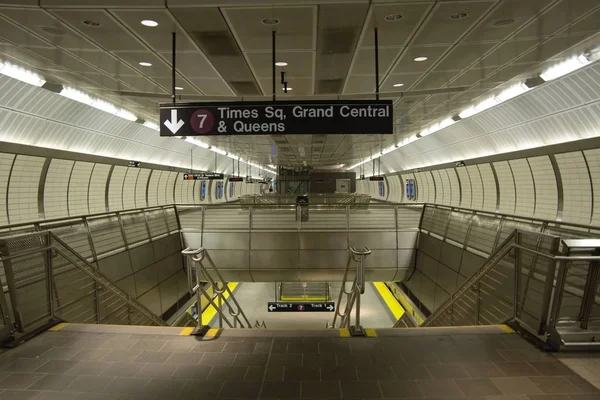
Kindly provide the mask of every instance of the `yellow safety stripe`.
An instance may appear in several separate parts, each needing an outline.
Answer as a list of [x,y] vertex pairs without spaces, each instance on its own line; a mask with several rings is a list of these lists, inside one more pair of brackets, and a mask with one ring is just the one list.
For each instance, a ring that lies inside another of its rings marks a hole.
[[179,334],[179,336],[189,336],[192,332],[195,329],[191,327],[185,327],[187,328],[183,328]]
[[508,326],[504,324],[500,324],[502,325],[499,325],[499,328],[503,330],[504,332],[509,333],[515,333],[515,331],[511,328]]
[[400,290],[397,291],[393,291],[395,296],[402,306],[404,308],[405,312],[408,312],[416,321],[420,326],[424,321],[420,316],[413,308],[408,300]]
[[[210,323],[217,314],[217,310],[213,306],[209,304],[207,308],[199,315],[200,321],[202,325]],[[224,290],[223,295],[226,300],[229,296],[229,292],[230,290],[232,292],[238,286],[238,282],[229,282],[228,284],[229,291]],[[218,301],[216,298],[212,300],[218,305]]]
[[394,316],[395,320],[399,320],[403,316],[405,312],[404,308],[401,306],[398,300],[391,292],[387,286],[382,282],[375,282],[374,285],[377,290],[379,294],[386,304]]
[[65,327],[69,325],[69,323],[60,323],[49,329],[49,331],[55,331],[53,332],[59,331]]

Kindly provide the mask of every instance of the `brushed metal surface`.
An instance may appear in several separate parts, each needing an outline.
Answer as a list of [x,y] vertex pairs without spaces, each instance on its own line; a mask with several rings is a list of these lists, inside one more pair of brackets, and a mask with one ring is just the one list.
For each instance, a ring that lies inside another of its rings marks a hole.
[[300,249],[321,249],[326,250],[330,249],[337,250],[346,250],[348,247],[348,237],[346,232],[300,232],[299,237]]
[[252,249],[267,250],[291,250],[298,249],[298,232],[252,232],[251,237],[251,245]]
[[372,250],[387,249],[396,249],[396,231],[390,231],[386,232],[349,232],[349,245],[361,250],[366,246]]
[[204,233],[203,240],[203,247],[209,250],[248,250],[249,246],[249,233],[241,232],[229,232],[227,233]]

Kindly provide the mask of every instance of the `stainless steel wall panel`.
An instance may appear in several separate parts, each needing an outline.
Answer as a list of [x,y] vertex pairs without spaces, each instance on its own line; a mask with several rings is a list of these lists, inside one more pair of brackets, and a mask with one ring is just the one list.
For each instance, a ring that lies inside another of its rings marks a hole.
[[113,281],[117,281],[123,278],[132,274],[132,269],[130,263],[129,254],[126,252],[122,252],[102,259],[98,262],[100,271]]
[[370,256],[366,258],[365,265],[367,269],[382,268],[391,268],[395,269],[397,266],[397,250],[380,250],[374,251]]
[[310,282],[310,279],[304,280],[301,279],[301,272],[296,269],[282,269],[278,270],[270,269],[253,269],[250,271],[251,281],[258,282],[299,282],[301,281],[306,282]]
[[396,231],[391,231],[387,232],[349,232],[349,245],[359,249],[366,247],[370,248],[371,250],[388,249],[396,249]]
[[347,230],[347,217],[346,210],[336,211],[331,211],[315,210],[311,209],[310,212],[309,221],[302,223],[302,230]]
[[201,232],[202,228],[202,208],[197,208],[177,207],[177,212],[179,215],[179,219],[182,231],[188,231]]
[[202,247],[202,233],[190,232],[182,232],[181,234],[183,238],[183,244],[184,248],[192,248],[196,249]]
[[263,250],[271,249],[274,250],[290,250],[299,248],[299,240],[297,231],[293,233],[287,232],[252,232],[251,237],[251,243],[252,249]]
[[184,273],[182,267],[182,257],[179,253],[175,253],[158,262],[158,280],[162,281],[166,279],[172,275],[179,272]]
[[299,241],[300,249],[329,249],[344,250],[348,249],[348,236],[346,233],[330,232],[299,232]]
[[302,250],[299,252],[298,265],[299,268],[310,268],[317,269],[315,268],[326,269],[330,268],[337,269],[345,269],[348,258],[348,250]]
[[393,282],[401,282],[406,281],[411,274],[413,270],[412,266],[411,268],[399,268],[397,269],[393,279],[388,281]]
[[158,277],[158,264],[151,264],[145,268],[136,272],[134,275],[135,284],[138,295],[142,295],[152,288],[156,286],[159,282]]
[[418,229],[421,216],[423,210],[423,206],[415,206],[411,207],[397,207],[397,223],[398,229]]
[[249,264],[248,250],[229,250],[227,251],[213,251],[209,253],[213,261],[218,268],[223,271],[227,269],[243,270],[247,270],[249,267],[248,262]]
[[249,212],[246,210],[228,208],[223,209],[207,207],[205,211],[204,232],[235,230],[249,230]]
[[457,247],[449,243],[443,243],[440,259],[443,263],[454,270],[458,272],[460,270],[460,266],[462,258],[462,252],[463,252],[462,248]]
[[181,252],[181,246],[179,236],[178,234],[173,234],[157,240],[152,243],[156,261],[164,258],[171,254]]
[[395,211],[391,208],[384,208],[386,209],[353,210],[350,214],[350,229],[375,229],[379,230],[390,229],[396,229],[395,222]]
[[204,233],[203,240],[203,247],[210,250],[245,250],[249,249],[249,241],[250,235],[249,233],[235,232],[230,232],[228,233]]
[[288,210],[271,210],[257,209],[253,210],[252,219],[252,230],[297,230],[298,226],[298,222],[296,220],[296,208]]
[[414,266],[417,252],[415,249],[401,249],[397,251],[398,263],[398,268],[408,268],[412,270]]
[[298,269],[299,255],[297,250],[280,250],[276,251],[264,250],[252,250],[250,254],[250,267],[253,271],[256,269]]
[[142,269],[151,264],[155,261],[154,253],[152,244],[148,243],[141,246],[130,249],[130,255],[131,263],[134,273]]
[[157,315],[162,315],[161,304],[161,293],[159,287],[155,287],[137,299],[140,303],[149,309]]
[[399,249],[415,249],[419,235],[418,231],[411,232],[409,231],[401,231],[397,233],[398,242],[397,247]]

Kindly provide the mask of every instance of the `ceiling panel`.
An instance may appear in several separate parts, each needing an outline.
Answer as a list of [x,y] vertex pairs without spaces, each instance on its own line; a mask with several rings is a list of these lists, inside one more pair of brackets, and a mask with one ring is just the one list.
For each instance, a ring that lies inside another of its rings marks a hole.
[[[495,1],[482,1],[480,2],[439,2],[434,10],[427,20],[425,24],[412,42],[413,45],[435,45],[450,44],[454,43],[470,29],[491,7]],[[450,18],[457,13],[463,13],[467,16],[459,20]]]
[[[312,78],[295,78],[285,78],[288,83],[288,87],[292,87],[292,91],[289,91],[287,95],[298,95],[305,96],[313,94],[313,83]],[[263,78],[258,80],[260,84],[264,93],[271,94],[272,92],[272,78]],[[279,76],[277,77],[276,84],[277,96],[285,97],[286,95],[283,91],[283,85],[281,85]]]
[[438,72],[445,71],[459,71],[465,69],[478,60],[486,53],[494,47],[497,43],[477,43],[475,44],[461,44],[456,46],[434,67],[434,71]]
[[[75,30],[88,37],[104,49],[111,51],[142,51],[147,50],[146,47],[126,31],[121,24],[116,21],[109,13],[104,10],[82,10],[60,9],[49,10],[57,17],[68,24]],[[85,20],[99,23],[101,25],[96,27],[84,24]]]
[[[388,46],[395,47],[406,45],[427,13],[432,9],[434,2],[428,2],[420,4],[397,4],[375,5],[368,23],[368,27],[360,43],[360,47],[374,47],[374,27],[378,26],[379,46],[384,47]],[[393,15],[401,18],[389,22],[385,17]]]
[[[314,58],[315,54],[311,51],[296,52],[282,51],[276,53],[276,61],[284,61],[289,64],[285,67],[276,67],[277,80],[280,80],[280,72],[285,71],[287,76],[302,77],[312,77],[313,73]],[[251,68],[255,75],[260,78],[272,77],[272,53],[245,53]]]
[[[186,52],[184,53],[178,53],[176,57],[176,64],[178,72],[187,77],[210,78],[221,78],[217,71],[212,66],[208,60],[204,56],[198,52]],[[171,52],[161,52],[159,54],[170,68],[171,64],[172,54]]]
[[[15,22],[6,17],[0,19],[0,23],[2,23],[2,28],[0,31],[0,37],[8,41],[17,45],[33,47],[53,47],[52,45],[22,28]],[[0,17],[2,17],[2,11],[5,9],[0,9]]]
[[[419,72],[420,71],[424,72],[431,68],[449,48],[448,46],[440,46],[424,47],[409,47],[404,50],[400,59],[394,68],[392,73],[395,74]],[[419,62],[413,60],[418,57],[428,57],[427,61]]]
[[[276,8],[224,8],[224,15],[228,20],[233,31],[238,40],[243,51],[270,50],[272,46],[271,34],[273,30],[277,30],[277,49],[284,50],[314,50],[314,16],[315,12],[313,7],[280,7]],[[264,18],[276,18],[281,22],[273,27],[261,23]]]
[[[375,50],[374,49],[361,49],[357,50],[350,73],[352,75],[375,75]],[[397,57],[401,49],[397,48],[383,48],[379,50],[379,70],[380,74],[385,73],[390,68]]]

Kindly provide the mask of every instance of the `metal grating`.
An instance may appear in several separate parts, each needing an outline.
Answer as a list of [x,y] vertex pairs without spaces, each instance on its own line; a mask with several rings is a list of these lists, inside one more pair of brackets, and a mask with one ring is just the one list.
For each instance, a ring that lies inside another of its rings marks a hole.
[[163,235],[167,235],[168,231],[167,223],[164,215],[162,209],[157,210],[145,211],[147,221],[151,236],[153,238]]
[[398,229],[418,229],[421,218],[422,213],[424,212],[424,208],[419,206],[420,207],[397,207],[397,223]]
[[500,222],[500,218],[483,215],[474,215],[472,219],[470,232],[467,239],[467,246],[483,252],[490,255],[495,245],[498,227]]
[[146,221],[143,212],[136,212],[138,213],[124,214],[121,215],[121,221],[123,225],[123,228],[127,242],[130,246],[137,243],[145,241],[149,239],[148,229],[146,225]]

